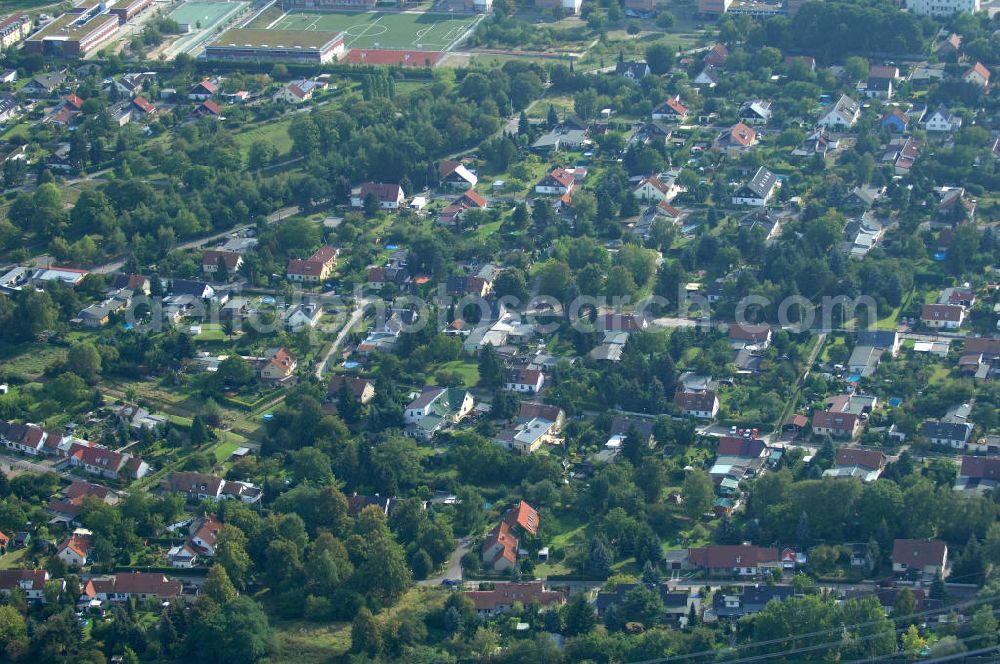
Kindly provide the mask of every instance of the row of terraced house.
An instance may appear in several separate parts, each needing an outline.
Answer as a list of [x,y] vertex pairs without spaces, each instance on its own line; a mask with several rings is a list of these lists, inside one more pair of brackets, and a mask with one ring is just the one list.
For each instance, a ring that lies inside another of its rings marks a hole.
[[0,419],[0,444],[10,450],[33,456],[43,456],[67,460],[69,466],[79,468],[87,473],[111,479],[132,480],[144,477],[150,470],[149,466],[141,457],[123,452],[116,452],[96,443],[45,429],[35,424],[17,424]]

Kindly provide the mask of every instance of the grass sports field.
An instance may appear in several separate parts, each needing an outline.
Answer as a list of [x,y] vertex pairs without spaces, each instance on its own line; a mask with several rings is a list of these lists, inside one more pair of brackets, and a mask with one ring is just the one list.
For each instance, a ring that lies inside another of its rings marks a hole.
[[189,24],[194,30],[199,23],[201,28],[206,29],[212,26],[227,14],[233,11],[242,3],[189,1],[169,13],[169,18],[181,24]]
[[[266,27],[275,30],[294,30],[345,33],[345,44],[348,49],[357,48],[365,49],[369,48],[438,51],[444,50],[461,36],[478,20],[478,16],[455,18],[447,14],[423,13],[335,12],[312,13],[303,12],[289,12]],[[253,25],[257,28],[266,26]]]

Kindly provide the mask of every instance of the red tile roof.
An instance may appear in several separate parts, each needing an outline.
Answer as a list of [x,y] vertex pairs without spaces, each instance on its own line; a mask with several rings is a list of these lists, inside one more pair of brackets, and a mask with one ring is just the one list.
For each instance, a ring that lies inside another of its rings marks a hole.
[[154,105],[143,97],[141,96],[137,96],[131,102],[144,113],[148,114],[153,113],[156,109]]
[[966,77],[970,74],[974,72],[980,76],[984,81],[988,82],[990,78],[990,72],[984,65],[979,62],[977,62],[972,66],[965,72],[964,77]]
[[221,115],[221,107],[215,102],[210,100],[206,100],[201,103],[198,108],[199,110],[203,109],[212,115]]
[[472,601],[476,610],[493,612],[501,607],[512,606],[516,602],[526,606],[536,603],[542,606],[560,605],[565,603],[565,597],[562,592],[545,589],[543,581],[533,581],[526,583],[496,583],[493,590],[480,590],[466,591],[464,595]]
[[765,341],[770,338],[770,327],[765,324],[756,325],[750,324],[739,325],[735,324],[731,324],[728,328],[728,335],[731,340],[735,340],[757,342]]
[[396,202],[399,198],[401,191],[400,185],[389,183],[382,183],[369,182],[362,184],[359,195],[363,201],[369,194],[374,194],[380,202]]
[[755,144],[757,139],[757,135],[755,131],[748,126],[742,123],[738,123],[731,128],[729,135],[731,142],[744,147],[749,147]]
[[777,548],[767,548],[744,544],[742,545],[716,545],[700,548],[689,548],[688,553],[688,558],[691,563],[699,567],[710,569],[745,567],[756,567],[762,564],[776,564],[779,560],[779,553]]
[[216,250],[206,250],[203,254],[203,267],[216,267],[220,258],[225,262],[227,269],[232,270],[236,269],[242,257],[239,253],[235,252]]
[[872,470],[879,470],[885,467],[886,459],[885,455],[879,451],[844,447],[837,450],[835,458],[835,465],[840,466],[856,466]]
[[84,102],[80,97],[75,94],[71,93],[64,98],[67,104],[73,107],[78,110],[81,108]]
[[941,566],[946,554],[946,545],[943,541],[926,539],[922,540],[912,539],[895,539],[891,558],[894,563],[904,563],[909,568],[923,568],[929,566]]
[[573,175],[561,167],[556,167],[548,176],[564,187],[569,188],[573,186],[575,181]]
[[961,463],[960,476],[975,479],[984,479],[1000,481],[1000,458],[993,457],[963,456]]
[[760,458],[766,449],[766,445],[763,440],[730,436],[723,436],[720,440],[717,449],[718,456],[733,456],[741,458],[754,459]]
[[526,532],[532,535],[536,535],[539,522],[539,516],[537,511],[523,500],[519,502],[506,513],[505,520],[512,526],[517,525]]
[[474,207],[482,209],[487,207],[487,202],[485,198],[473,190],[467,190],[459,199],[459,201],[468,201],[470,207]]
[[941,304],[925,304],[922,309],[921,318],[928,321],[941,320],[956,322],[962,320],[964,313],[964,309],[961,305]]
[[692,392],[676,391],[674,399],[674,403],[680,408],[685,411],[712,411],[716,404],[716,395],[712,392],[708,391],[704,392]]

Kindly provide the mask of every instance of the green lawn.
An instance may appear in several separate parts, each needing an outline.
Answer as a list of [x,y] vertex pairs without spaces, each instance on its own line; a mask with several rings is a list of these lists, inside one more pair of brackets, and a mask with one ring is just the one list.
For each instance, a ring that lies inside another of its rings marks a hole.
[[474,362],[457,360],[441,364],[437,370],[444,370],[458,372],[462,377],[466,387],[473,387],[478,383],[479,379],[478,365]]
[[4,554],[0,559],[0,569],[10,569],[22,566],[26,560],[29,549],[27,548],[23,548]]
[[347,48],[370,48],[441,51],[461,37],[478,19],[475,15],[456,18],[449,14],[433,13],[405,13],[351,12],[343,11],[315,13],[297,11],[288,13],[276,22],[266,26],[256,22],[250,28],[269,28],[275,30],[328,32],[332,34],[344,32]]
[[263,124],[257,127],[235,134],[233,138],[245,156],[251,145],[257,142],[269,143],[277,149],[279,155],[286,155],[291,151],[293,143],[288,133],[288,129],[291,123],[291,117]]
[[22,375],[30,379],[39,377],[49,365],[64,361],[67,354],[67,349],[48,344],[36,343],[24,343],[20,344],[6,344],[4,349],[0,353],[0,359],[5,370],[10,373]]
[[205,323],[200,325],[201,330],[199,334],[195,335],[194,338],[199,341],[223,341],[226,337],[221,325],[216,323]]

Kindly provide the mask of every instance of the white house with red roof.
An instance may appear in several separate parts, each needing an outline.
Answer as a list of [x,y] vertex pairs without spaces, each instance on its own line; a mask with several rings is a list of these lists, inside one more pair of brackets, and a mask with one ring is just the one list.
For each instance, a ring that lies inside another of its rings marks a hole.
[[72,567],[82,568],[90,562],[89,554],[91,549],[92,535],[92,531],[82,528],[76,528],[70,536],[61,543],[57,549],[57,557],[69,566]]
[[967,83],[975,85],[984,88],[988,87],[990,80],[990,71],[981,63],[977,61],[963,74],[962,79]]
[[575,185],[575,179],[572,173],[561,167],[557,167],[541,179],[535,186],[535,193],[547,195],[562,195],[570,193],[573,189]]
[[264,380],[280,381],[290,376],[295,370],[297,366],[297,361],[286,348],[282,347],[271,349],[266,353],[264,361],[259,371],[260,377]]
[[405,199],[405,193],[399,184],[368,182],[362,184],[357,195],[353,195],[351,199],[351,203],[353,207],[360,208],[364,207],[364,201],[371,195],[375,196],[378,201],[381,208],[384,209],[396,210],[402,207]]
[[653,110],[651,116],[652,120],[662,120],[672,122],[682,122],[688,116],[688,108],[681,103],[679,95],[675,95],[658,104]]
[[227,270],[231,274],[238,270],[243,264],[243,258],[241,254],[237,252],[217,250],[207,250],[203,253],[202,270],[208,274],[214,274],[218,272],[220,268],[220,264],[225,264]]
[[[0,571],[0,594],[8,596],[16,589],[23,591],[28,601],[45,601],[44,590],[46,583],[52,580],[48,571],[39,569],[9,569]],[[62,588],[65,589],[65,580],[59,579]]]
[[204,101],[209,99],[217,93],[219,89],[217,84],[207,79],[204,79],[190,89],[187,96],[189,100],[196,101]]
[[467,168],[460,162],[448,160],[442,160],[438,163],[439,177],[442,188],[443,187],[462,189],[469,189],[475,186],[478,182],[478,177]]
[[307,258],[303,259],[290,259],[287,264],[286,275],[289,281],[308,282],[316,283],[325,280],[331,275],[336,264],[337,249],[328,245],[324,245]]
[[641,201],[650,204],[671,201],[680,192],[680,188],[676,185],[674,180],[668,178],[666,181],[655,175],[646,176],[634,186],[632,192],[635,197]]
[[508,371],[507,380],[504,385],[505,390],[522,393],[537,394],[541,389],[544,383],[544,376],[542,372],[536,369],[520,368],[515,368]]

